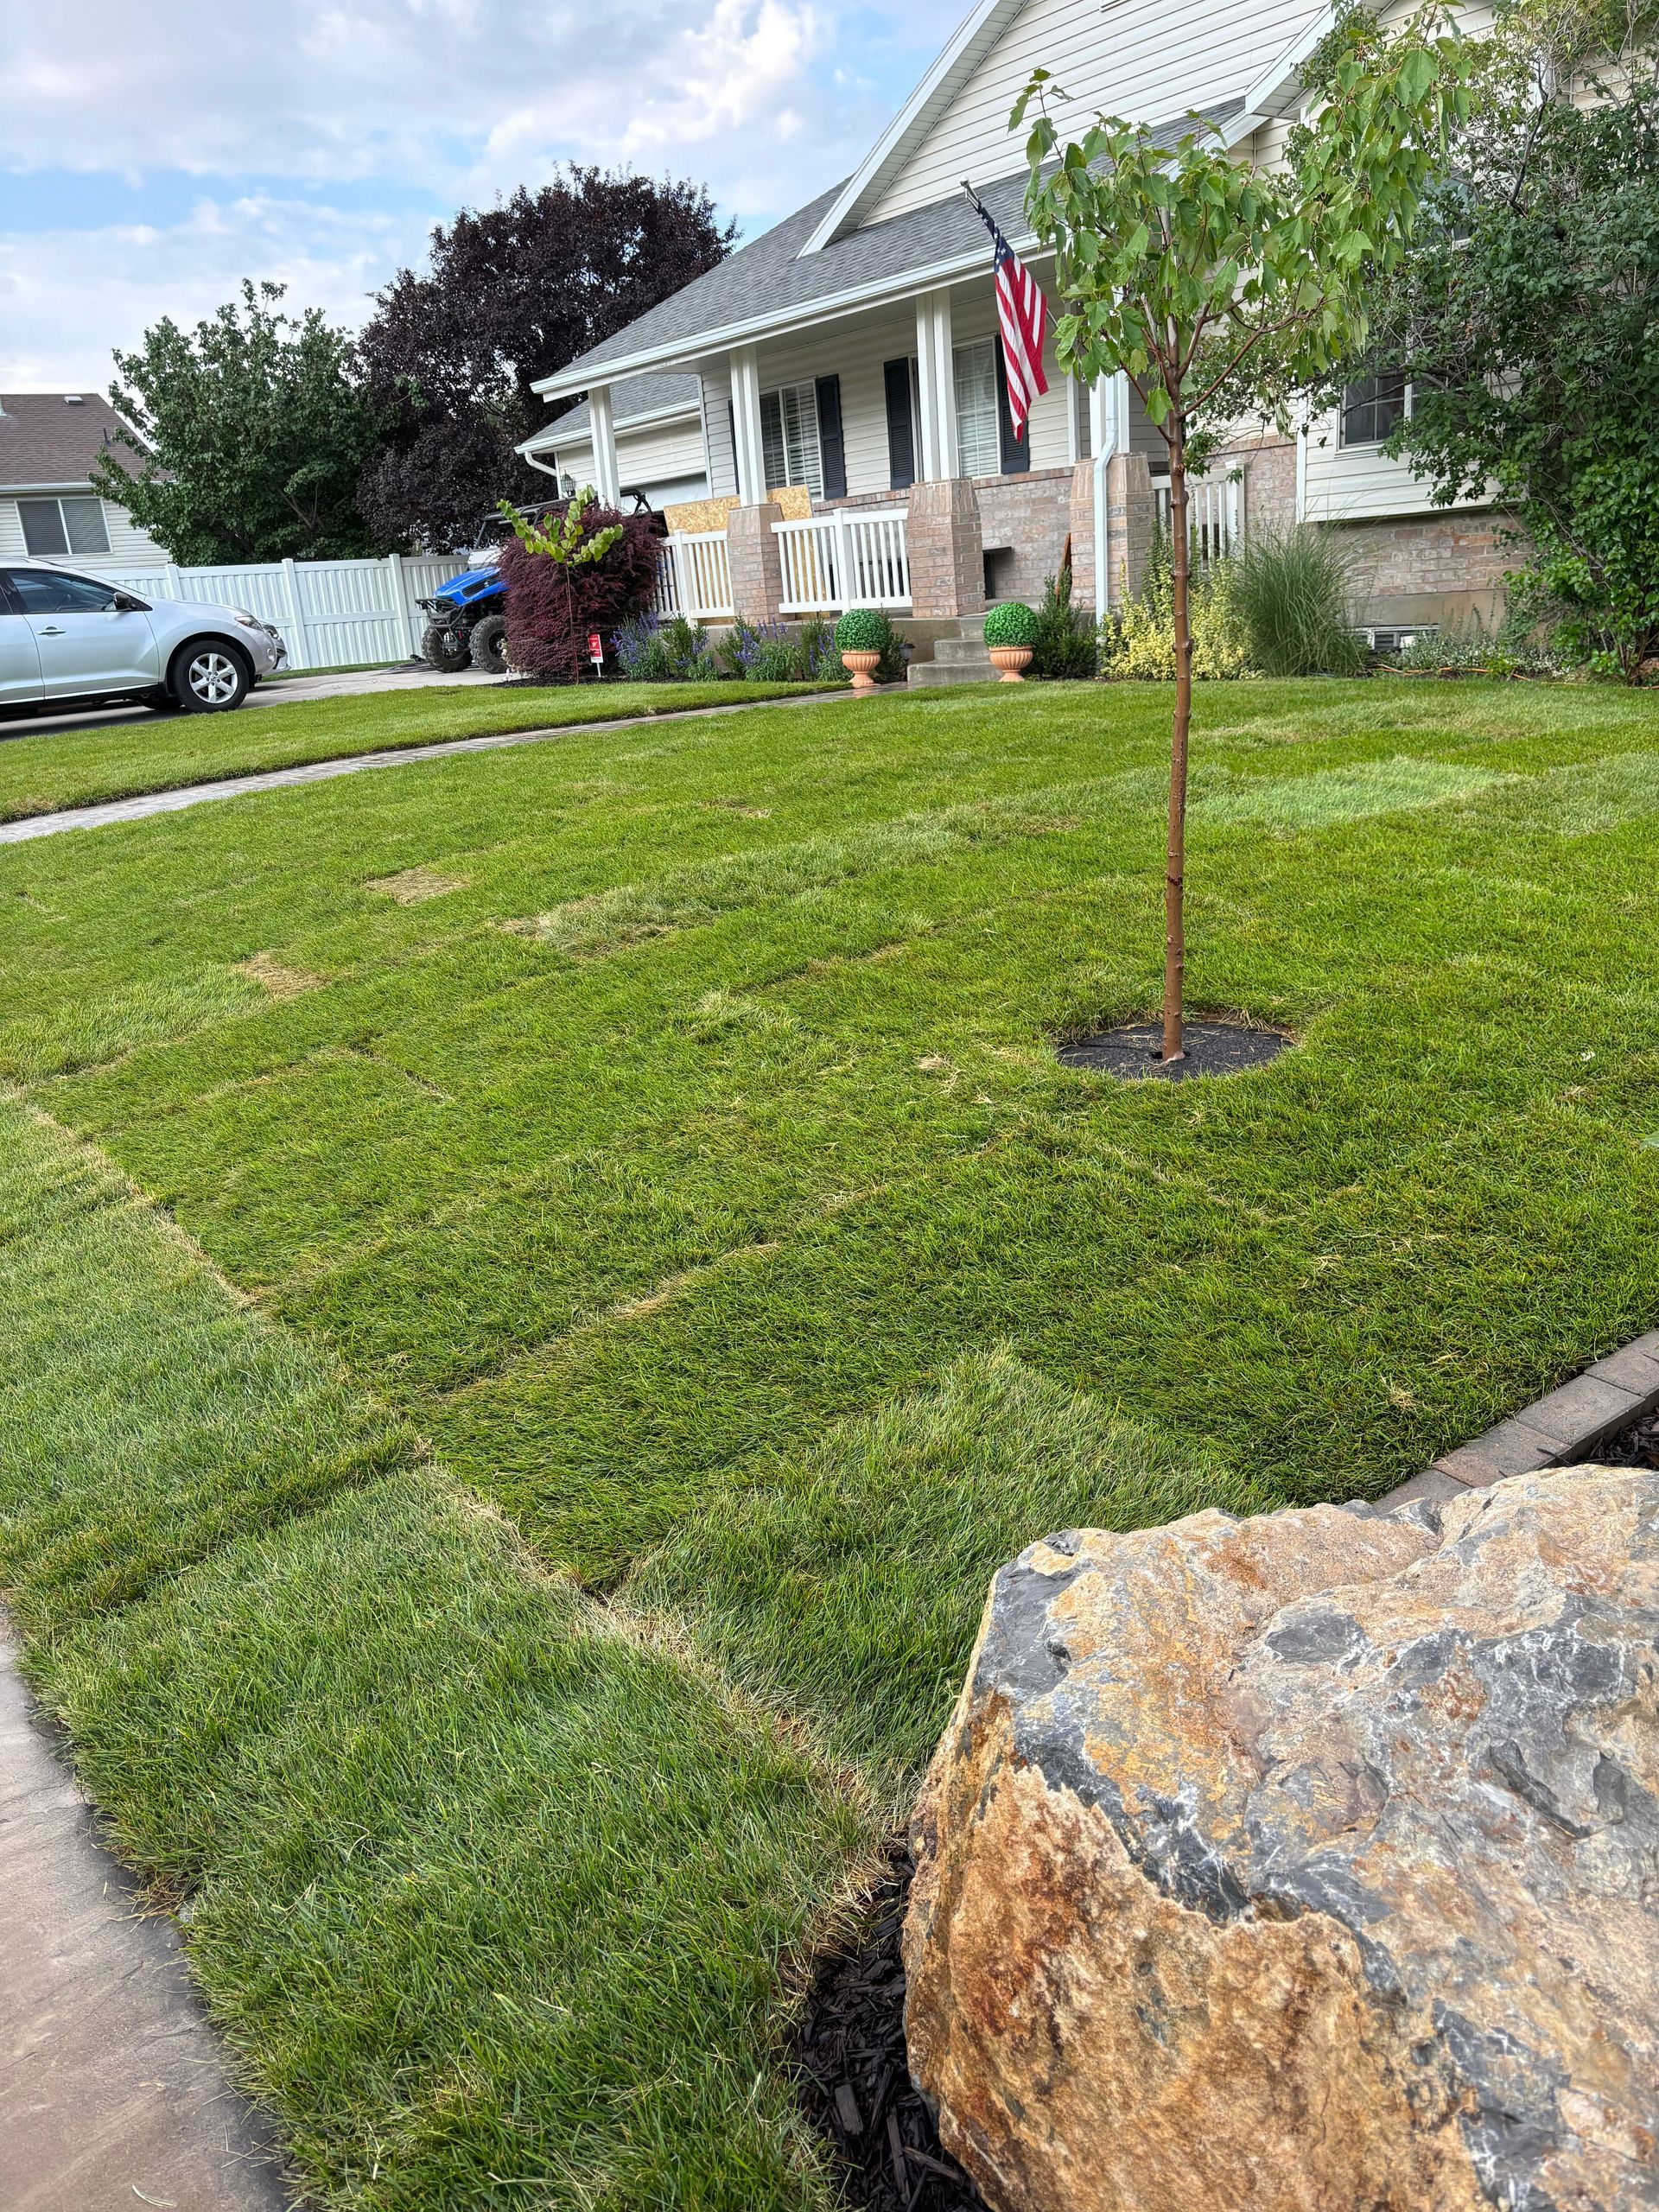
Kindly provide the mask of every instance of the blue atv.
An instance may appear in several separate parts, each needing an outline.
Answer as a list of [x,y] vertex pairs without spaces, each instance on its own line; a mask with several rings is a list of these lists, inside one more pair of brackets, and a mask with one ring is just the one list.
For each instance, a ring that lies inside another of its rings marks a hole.
[[[474,542],[475,565],[448,579],[433,596],[417,602],[429,618],[422,639],[421,656],[434,668],[444,673],[456,673],[469,665],[498,676],[507,671],[505,647],[505,589],[499,569],[499,548],[509,525],[498,512],[486,517]],[[534,523],[563,515],[569,502],[563,499],[518,510],[524,519]],[[641,493],[634,491],[623,495],[633,499],[635,512],[653,512]],[[667,535],[667,524],[657,517],[659,535]]]

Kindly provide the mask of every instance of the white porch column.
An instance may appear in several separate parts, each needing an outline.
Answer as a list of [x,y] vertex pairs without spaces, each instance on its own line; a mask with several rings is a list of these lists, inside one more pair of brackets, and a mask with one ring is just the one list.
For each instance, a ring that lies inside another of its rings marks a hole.
[[919,433],[918,474],[922,481],[937,481],[957,476],[959,470],[954,380],[954,354],[950,293],[942,290],[919,296],[917,304],[917,328]]
[[620,502],[620,489],[610,387],[603,385],[588,388],[588,399],[592,435],[594,488],[601,505],[615,508]]
[[734,423],[734,444],[739,498],[742,505],[753,505],[766,502],[767,491],[760,403],[757,349],[752,346],[734,349],[728,357]]

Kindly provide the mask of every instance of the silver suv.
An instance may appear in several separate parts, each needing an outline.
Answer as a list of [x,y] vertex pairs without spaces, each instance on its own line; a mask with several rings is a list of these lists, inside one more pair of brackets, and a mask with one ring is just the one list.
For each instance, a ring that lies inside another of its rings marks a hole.
[[195,712],[219,712],[239,706],[253,685],[286,664],[286,648],[278,631],[246,611],[210,603],[146,600],[120,587],[41,561],[0,564],[0,715],[126,700]]

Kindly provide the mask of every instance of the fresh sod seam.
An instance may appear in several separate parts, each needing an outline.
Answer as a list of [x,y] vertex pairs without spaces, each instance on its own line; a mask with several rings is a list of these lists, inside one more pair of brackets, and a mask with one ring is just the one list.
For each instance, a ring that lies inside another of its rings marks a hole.
[[454,1490],[399,1425],[357,1398],[330,1363],[253,1313],[98,1154],[11,1101],[0,1105],[0,1299],[21,1323],[0,1372],[0,1560],[38,1694],[70,1732],[80,1771],[121,1847],[188,1912],[190,1962],[251,2090],[278,2115],[302,2183],[331,2206],[802,2205],[825,2201],[776,2053],[787,1999],[782,1961],[802,1953],[825,1901],[880,1827],[869,1793],[827,1768],[802,1727],[785,1732],[676,1645],[672,1625],[620,1623],[536,1564],[501,1516]]
[[241,775],[499,732],[527,731],[786,697],[823,690],[823,685],[715,682],[675,684],[618,683],[572,688],[434,686],[308,701],[264,709],[254,704],[227,716],[173,716],[93,728],[29,734],[28,723],[0,723],[0,821],[14,820]]

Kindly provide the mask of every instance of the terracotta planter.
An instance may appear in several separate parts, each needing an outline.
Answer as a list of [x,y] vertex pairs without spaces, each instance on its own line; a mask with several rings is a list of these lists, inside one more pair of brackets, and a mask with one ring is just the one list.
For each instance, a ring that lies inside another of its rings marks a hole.
[[988,648],[992,664],[1001,671],[1001,680],[1004,683],[1020,683],[1025,680],[1022,672],[1033,658],[1033,648],[1027,645],[992,645]]
[[854,694],[869,695],[874,693],[874,672],[880,664],[881,655],[880,652],[843,650],[840,656],[843,665],[852,676]]

